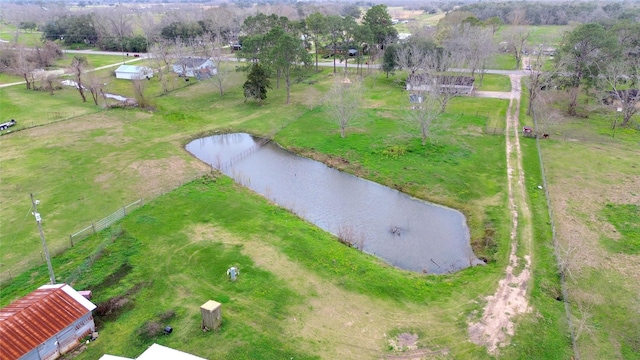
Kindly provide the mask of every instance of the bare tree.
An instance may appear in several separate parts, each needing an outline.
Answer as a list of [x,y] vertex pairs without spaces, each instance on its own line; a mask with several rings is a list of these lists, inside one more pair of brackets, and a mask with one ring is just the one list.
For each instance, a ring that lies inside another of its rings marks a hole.
[[484,71],[488,61],[495,51],[495,47],[493,39],[493,33],[489,27],[480,26],[476,26],[470,23],[463,23],[450,32],[450,36],[445,40],[445,48],[451,53],[458,54],[461,58],[461,64],[471,71],[471,76],[475,76],[476,71],[480,70],[482,80]]
[[532,114],[534,117],[537,133],[548,134],[550,133],[550,128],[558,122],[561,118],[558,110],[553,105],[554,98],[550,95],[544,96],[539,94],[531,105],[532,109]]
[[429,139],[431,126],[434,120],[436,120],[443,111],[439,100],[438,93],[433,91],[414,91],[410,97],[411,106],[407,114],[408,121],[418,127],[421,135],[421,142],[423,146],[426,145],[426,140]]
[[75,77],[76,85],[83,102],[86,102],[86,97],[84,93],[84,87],[82,83],[82,77],[85,71],[87,65],[87,61],[85,57],[76,55],[72,61],[71,68]]
[[64,54],[60,48],[57,44],[51,41],[46,41],[43,45],[36,44],[34,48],[34,59],[37,64],[40,68],[44,68],[50,66],[57,60],[62,58]]
[[142,30],[142,34],[143,33],[146,40],[146,46],[148,52],[150,47],[150,42],[155,38],[160,36],[160,31],[159,27],[156,23],[154,14],[144,11],[139,11],[135,14],[137,15],[136,19],[137,27]]
[[88,72],[85,76],[85,82],[86,86],[90,92],[95,105],[99,105],[98,100],[100,95],[103,94],[103,89],[105,84],[105,80],[99,76],[98,76],[96,72]]
[[363,101],[363,95],[364,89],[360,81],[356,81],[352,83],[347,77],[343,79],[336,78],[325,99],[325,110],[329,116],[336,121],[340,129],[341,138],[344,138],[346,129],[358,116],[361,110],[360,108]]
[[132,80],[133,91],[138,107],[145,108],[149,106],[148,100],[145,95],[146,86],[146,82],[138,78]]
[[542,53],[542,49],[538,49],[535,53],[530,56],[527,64],[529,73],[525,82],[528,92],[528,100],[527,115],[531,116],[534,111],[535,104],[541,90],[550,86],[551,86],[551,79],[556,76],[558,67],[555,67],[550,70],[543,71],[543,67],[545,63],[545,57]]
[[510,24],[516,26],[521,26],[528,25],[528,22],[526,18],[526,9],[524,8],[515,8],[509,13],[507,17]]
[[407,72],[409,76],[415,75],[422,71],[426,71],[432,65],[427,62],[434,59],[430,55],[432,50],[418,42],[412,42],[399,48],[396,52],[396,64],[402,69]]
[[32,85],[35,81],[33,73],[36,67],[35,61],[34,63],[29,56],[29,50],[21,46],[15,46],[15,54],[13,57],[13,63],[11,64],[12,72],[16,75],[21,76],[25,81],[27,90],[32,90]]
[[[640,82],[640,64],[629,58],[617,58],[603,64],[599,64],[600,70],[600,75],[597,79],[602,99],[609,105],[613,105],[620,114],[622,118],[620,126],[625,127],[629,124],[633,116],[640,112],[640,91],[637,86]],[[615,129],[617,122],[616,118],[612,127]]]
[[226,59],[223,53],[222,46],[222,36],[219,35],[214,38],[213,43],[214,45],[211,50],[211,59],[215,66],[216,72],[212,77],[215,87],[219,90],[220,96],[224,95],[225,86],[227,81],[229,77],[230,72],[229,68],[224,65],[224,62]]
[[507,44],[507,49],[513,56],[516,63],[516,69],[520,69],[522,64],[522,58],[524,54],[526,45],[530,38],[530,32],[527,27],[521,26],[516,26],[505,30],[504,36],[504,40]]
[[165,39],[160,38],[150,47],[150,58],[151,64],[155,71],[158,76],[160,82],[164,93],[168,93],[168,78],[166,72],[170,70],[170,58],[172,54],[171,42]]
[[53,74],[48,74],[45,78],[41,80],[44,90],[49,91],[50,95],[54,95],[55,85],[57,79],[58,79],[57,75]]

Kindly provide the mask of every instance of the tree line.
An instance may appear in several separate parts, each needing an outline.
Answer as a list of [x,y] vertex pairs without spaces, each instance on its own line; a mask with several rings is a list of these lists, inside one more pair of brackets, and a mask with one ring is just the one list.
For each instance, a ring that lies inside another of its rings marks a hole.
[[[517,25],[527,24],[532,25],[568,25],[572,23],[603,22],[612,23],[619,20],[637,20],[640,15],[640,7],[637,2],[586,2],[582,1],[566,2],[549,2],[481,2],[460,6],[459,11],[468,11],[476,15],[479,19],[484,20],[495,17],[508,24],[512,24],[514,20],[521,21]],[[514,18],[514,14],[519,12],[523,14],[523,18]]]

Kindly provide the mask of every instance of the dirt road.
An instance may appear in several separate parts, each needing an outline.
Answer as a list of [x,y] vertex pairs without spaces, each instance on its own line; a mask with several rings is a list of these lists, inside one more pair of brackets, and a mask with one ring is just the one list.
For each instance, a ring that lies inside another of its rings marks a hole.
[[506,146],[509,204],[511,215],[510,249],[508,266],[506,268],[504,278],[500,280],[496,292],[486,298],[487,303],[483,310],[481,319],[477,322],[469,324],[469,337],[475,344],[486,346],[490,354],[497,355],[500,348],[506,346],[514,332],[514,325],[513,318],[518,315],[530,311],[527,294],[530,277],[530,272],[532,248],[532,233],[531,212],[527,202],[522,161],[519,138],[519,124],[518,117],[520,110],[521,82],[521,75],[510,75],[512,85],[509,108],[507,112],[506,125]]

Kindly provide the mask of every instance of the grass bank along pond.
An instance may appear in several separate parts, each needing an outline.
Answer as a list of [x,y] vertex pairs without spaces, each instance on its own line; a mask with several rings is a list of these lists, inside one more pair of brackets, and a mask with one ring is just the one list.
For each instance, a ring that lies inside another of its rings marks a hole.
[[295,155],[272,143],[255,138],[247,133],[217,135],[195,140],[186,145],[186,149],[199,159],[217,168],[238,182],[321,228],[337,236],[342,241],[380,258],[394,266],[411,271],[440,274],[452,272],[483,263],[474,255],[469,242],[470,237],[464,216],[461,212],[413,198],[396,190],[332,169],[319,162]]

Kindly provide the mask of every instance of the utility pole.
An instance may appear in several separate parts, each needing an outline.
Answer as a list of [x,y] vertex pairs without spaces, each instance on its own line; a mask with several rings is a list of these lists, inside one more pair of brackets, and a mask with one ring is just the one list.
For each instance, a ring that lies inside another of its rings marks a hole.
[[30,194],[32,205],[33,212],[32,213],[35,217],[38,227],[40,235],[45,256],[48,267],[49,274],[51,283],[53,286],[56,283],[49,253],[47,247],[44,235],[41,224],[41,220],[42,220],[40,215],[37,211],[37,204],[39,204],[39,200],[34,200],[33,194]]

